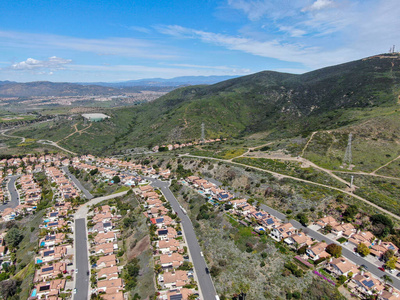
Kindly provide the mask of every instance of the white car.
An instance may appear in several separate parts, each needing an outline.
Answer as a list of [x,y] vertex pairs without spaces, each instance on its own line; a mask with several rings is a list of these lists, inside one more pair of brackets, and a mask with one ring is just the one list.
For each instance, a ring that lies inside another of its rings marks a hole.
[[74,288],[73,293],[74,294],[76,294],[77,290],[78,289]]

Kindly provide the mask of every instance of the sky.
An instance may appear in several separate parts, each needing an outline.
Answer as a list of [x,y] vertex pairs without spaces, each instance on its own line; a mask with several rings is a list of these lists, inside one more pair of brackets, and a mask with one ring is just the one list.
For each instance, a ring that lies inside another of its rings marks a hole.
[[400,6],[397,0],[178,0],[129,0],[9,0],[0,2],[0,81],[5,80],[22,82],[37,81],[72,82],[114,82],[147,78],[171,78],[179,76],[242,75],[268,70],[300,74],[320,68],[346,62],[389,51],[392,46],[398,44],[396,50],[400,50]]

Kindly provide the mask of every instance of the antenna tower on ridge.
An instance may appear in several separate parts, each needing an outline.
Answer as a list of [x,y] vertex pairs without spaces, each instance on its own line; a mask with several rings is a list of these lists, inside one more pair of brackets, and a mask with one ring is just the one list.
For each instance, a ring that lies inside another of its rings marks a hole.
[[344,166],[346,164],[348,164],[348,168],[350,168],[352,161],[352,145],[351,147],[352,141],[352,133],[349,134],[348,142],[344,157],[343,162]]
[[201,143],[204,143],[205,141],[205,128],[204,130],[205,126],[204,128],[204,123],[202,123],[201,126]]

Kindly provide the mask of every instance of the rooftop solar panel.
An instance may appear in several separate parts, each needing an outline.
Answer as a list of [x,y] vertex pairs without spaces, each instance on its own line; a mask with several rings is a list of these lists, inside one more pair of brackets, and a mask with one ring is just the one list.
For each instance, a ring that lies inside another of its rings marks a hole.
[[368,280],[364,280],[362,283],[369,288],[372,288],[374,286],[374,282],[372,280],[366,281]]

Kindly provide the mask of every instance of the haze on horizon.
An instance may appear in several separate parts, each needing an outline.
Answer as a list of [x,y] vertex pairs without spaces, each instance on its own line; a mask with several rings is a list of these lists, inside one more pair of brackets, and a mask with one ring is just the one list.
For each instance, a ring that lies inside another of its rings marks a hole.
[[68,2],[43,0],[33,1],[21,0],[17,1],[1,1],[0,8],[2,12],[0,26],[0,80],[9,80],[22,82],[43,80],[69,82],[110,82],[148,78],[171,78],[179,76],[242,75],[267,70],[295,73],[301,73],[327,66],[342,63],[380,53],[388,52],[389,48],[397,43],[400,50],[400,7],[396,0],[269,0],[173,1],[152,4],[147,1],[110,0],[101,2],[72,0]]

